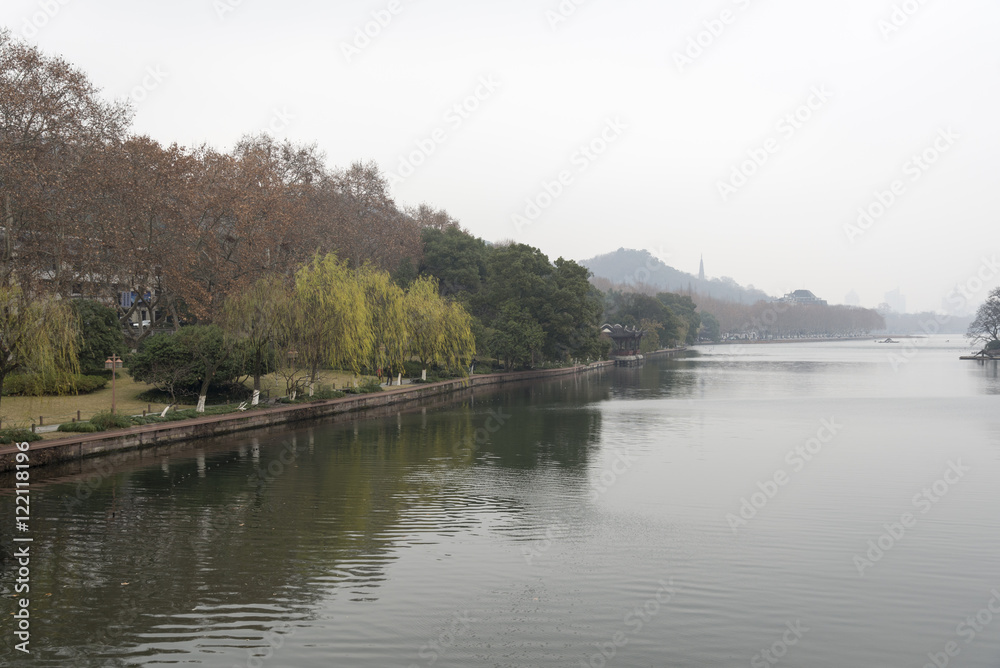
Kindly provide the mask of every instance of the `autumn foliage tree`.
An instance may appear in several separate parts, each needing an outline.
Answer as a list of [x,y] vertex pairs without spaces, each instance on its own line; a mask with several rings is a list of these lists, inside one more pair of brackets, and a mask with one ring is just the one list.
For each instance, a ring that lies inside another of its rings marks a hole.
[[14,39],[9,31],[0,29],[0,217],[4,234],[0,248],[0,284],[16,283],[26,288],[43,281],[54,292],[68,291],[90,258],[80,247],[89,243],[88,217],[94,191],[89,180],[101,169],[103,149],[120,142],[131,119],[125,104],[106,102],[84,73],[61,58],[44,55],[39,49]]
[[[532,355],[564,360],[591,355],[601,305],[587,282],[587,271],[569,260],[552,262],[537,249],[517,244],[491,245],[468,234],[448,212],[425,204],[406,209],[393,200],[388,179],[376,164],[356,162],[345,168],[329,167],[315,144],[296,144],[263,134],[245,135],[231,150],[163,144],[132,132],[129,104],[105,100],[84,72],[0,30],[0,286],[20,289],[34,299],[85,297],[115,309],[129,349],[141,350],[156,333],[172,330],[179,337],[187,324],[217,325],[225,331],[221,352],[237,348],[248,355],[256,389],[263,371],[274,362],[305,367],[312,382],[321,366],[399,372],[408,356],[457,370],[464,369],[489,332],[527,320]],[[217,331],[204,344],[216,348]],[[536,330],[543,332],[540,348],[535,345]],[[202,364],[210,376],[213,362]]]

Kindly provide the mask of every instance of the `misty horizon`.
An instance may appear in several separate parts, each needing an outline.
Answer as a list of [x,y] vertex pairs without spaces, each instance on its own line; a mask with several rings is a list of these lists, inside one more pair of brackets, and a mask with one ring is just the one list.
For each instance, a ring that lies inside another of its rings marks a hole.
[[[162,142],[230,149],[242,135],[258,132],[320,146],[333,166],[373,159],[387,175],[397,202],[445,208],[473,234],[492,241],[510,239],[537,247],[548,254],[582,261],[622,246],[648,249],[672,266],[694,273],[701,253],[710,259],[710,274],[728,276],[777,296],[804,287],[836,304],[855,290],[864,306],[874,307],[898,287],[910,311],[969,312],[997,282],[990,253],[975,242],[988,230],[994,203],[997,91],[991,77],[1000,59],[988,31],[1000,9],[992,6],[953,6],[852,2],[820,7],[738,0],[717,6],[516,1],[494,6],[402,1],[332,7],[306,2],[284,3],[280,9],[232,0],[145,7],[141,16],[120,0],[89,5],[18,0],[0,9],[0,25],[83,69],[108,97],[133,101],[134,131]],[[989,275],[960,307],[949,295]],[[616,237],[622,227],[630,230],[626,244]]]

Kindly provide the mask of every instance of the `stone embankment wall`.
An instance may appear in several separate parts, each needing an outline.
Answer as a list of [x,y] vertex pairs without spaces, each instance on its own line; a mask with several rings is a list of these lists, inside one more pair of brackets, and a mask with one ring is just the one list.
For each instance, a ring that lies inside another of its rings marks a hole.
[[[546,379],[589,372],[610,367],[610,361],[565,368],[512,373],[477,375],[469,378],[395,388],[372,394],[352,395],[342,398],[306,404],[281,406],[170,423],[155,424],[92,434],[72,434],[64,438],[33,442],[30,449],[32,467],[136,449],[153,447],[259,428],[350,413],[415,402],[425,398],[444,395],[460,391],[501,385],[505,383]],[[13,470],[17,448],[5,445],[0,450],[0,472]]]

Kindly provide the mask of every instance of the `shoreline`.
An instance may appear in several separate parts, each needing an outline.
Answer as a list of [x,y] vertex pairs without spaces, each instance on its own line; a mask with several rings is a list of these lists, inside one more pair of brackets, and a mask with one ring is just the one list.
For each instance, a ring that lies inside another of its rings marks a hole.
[[[256,429],[327,417],[361,413],[385,407],[412,403],[428,397],[447,395],[464,390],[503,385],[508,383],[549,379],[613,368],[613,361],[601,361],[589,364],[563,368],[489,374],[425,384],[396,387],[376,393],[350,396],[297,405],[288,405],[166,423],[138,426],[127,429],[87,434],[71,434],[64,438],[33,442],[30,448],[32,468],[135,450],[153,448]],[[17,447],[13,445],[0,447],[0,474],[14,470]],[[655,351],[654,356],[670,356],[682,353],[683,349]]]
[[[693,345],[695,346],[736,345],[755,345],[770,344],[803,343],[837,342],[842,341],[878,341],[878,337],[867,336],[863,337],[810,338],[788,339],[767,339],[745,340],[730,340],[715,342],[700,342]],[[883,341],[885,338],[900,339],[904,339],[927,338],[922,335],[881,335]]]

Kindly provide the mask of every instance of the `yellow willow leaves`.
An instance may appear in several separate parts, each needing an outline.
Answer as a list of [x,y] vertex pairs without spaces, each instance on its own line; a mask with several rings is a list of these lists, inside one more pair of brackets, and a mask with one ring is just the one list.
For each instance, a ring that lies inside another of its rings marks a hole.
[[436,278],[421,276],[412,283],[408,291],[406,301],[410,340],[410,353],[420,361],[421,365],[425,368],[432,362],[438,360],[440,347],[439,341],[443,335],[441,325],[444,321],[442,310],[443,302],[439,296]]
[[446,301],[440,297],[436,278],[422,276],[413,282],[407,294],[406,305],[409,326],[410,354],[418,359],[425,368],[432,362],[463,371],[475,352],[475,341],[471,328],[471,317],[461,304]]
[[415,357],[426,367],[433,362],[463,374],[475,352],[472,318],[462,305],[440,298],[436,278],[419,277],[406,292],[394,282],[388,273],[368,264],[354,271],[332,254],[318,255],[296,273],[294,288],[289,291],[278,276],[261,279],[242,294],[230,297],[224,309],[224,326],[232,340],[243,340],[249,349],[259,351],[261,359],[266,348],[273,346],[279,364],[308,370],[310,378],[321,367],[349,370],[356,374],[381,370],[387,374],[403,372],[405,360]]
[[54,378],[69,383],[72,374],[78,373],[76,319],[68,303],[50,298],[29,299],[18,286],[1,286],[0,291],[0,389],[5,376],[16,369],[40,381],[45,378]]
[[376,345],[371,310],[366,302],[364,290],[353,272],[333,254],[318,256],[296,274],[294,327],[296,343],[303,349],[297,351],[305,356],[302,361],[314,365],[324,362],[334,368],[349,369],[357,375],[370,359]]
[[367,263],[356,272],[356,277],[364,293],[367,305],[370,311],[371,324],[375,343],[369,369],[382,369],[386,373],[402,372],[407,353],[408,335],[406,300],[405,292],[391,279],[388,273],[381,271]]
[[460,303],[452,302],[446,304],[444,316],[443,336],[441,340],[441,361],[449,368],[464,370],[468,366],[476,351],[476,341],[471,329],[472,325],[472,318]]

